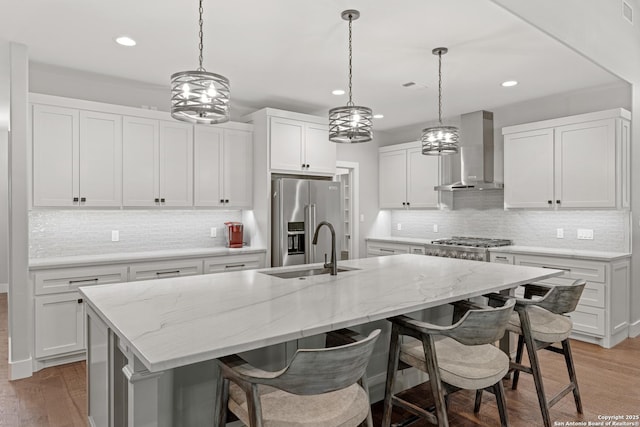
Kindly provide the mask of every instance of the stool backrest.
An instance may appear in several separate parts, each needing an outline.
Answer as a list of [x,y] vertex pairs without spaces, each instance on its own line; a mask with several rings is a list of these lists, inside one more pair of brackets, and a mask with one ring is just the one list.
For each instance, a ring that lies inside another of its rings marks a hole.
[[539,300],[534,304],[556,314],[562,314],[569,313],[574,311],[578,303],[586,283],[584,280],[577,280],[570,285],[562,286],[554,286]]
[[466,312],[459,321],[450,328],[442,331],[442,335],[448,336],[465,345],[478,345],[492,343],[501,338],[504,334],[507,325],[514,308],[515,300],[509,298],[502,307],[479,309],[473,309]]
[[280,375],[275,378],[260,382],[298,395],[309,395],[325,393],[349,387],[359,381],[364,375],[376,341],[380,333],[379,329],[371,332],[368,337],[356,342],[337,347],[317,349],[302,349],[297,351],[288,367],[284,369]]

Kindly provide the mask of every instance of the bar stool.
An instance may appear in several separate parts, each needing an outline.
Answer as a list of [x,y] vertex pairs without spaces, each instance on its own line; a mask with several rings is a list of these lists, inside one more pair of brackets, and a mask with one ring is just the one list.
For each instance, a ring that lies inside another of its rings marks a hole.
[[217,396],[215,408],[215,426],[224,427],[226,423],[227,406],[245,425],[252,427],[347,427],[362,426],[373,427],[366,376],[366,368],[380,331],[376,329],[368,337],[356,342],[332,348],[298,350],[289,365],[280,371],[272,372],[262,370],[252,366],[236,355],[221,358],[217,361],[221,371],[217,384]]
[[[514,307],[514,301],[506,301],[504,306],[496,308],[470,309],[463,314],[460,320],[450,326],[441,326],[415,320],[405,316],[391,317],[392,329],[384,404],[383,427],[390,427],[392,406],[396,405],[439,426],[448,426],[445,396],[460,389],[488,389],[495,394],[502,426],[508,426],[508,421],[503,388],[501,380],[509,369],[509,357],[492,344],[502,337]],[[431,389],[435,403],[434,412],[421,408],[393,394],[396,370],[414,367],[428,374]],[[405,335],[417,339],[405,344],[400,344],[400,337]],[[399,366],[399,362],[403,362],[406,366]],[[443,337],[436,340],[434,336]]]
[[[517,389],[519,373],[524,372],[532,374],[545,427],[551,427],[549,409],[568,393],[573,392],[577,413],[583,413],[580,395],[569,340],[573,325],[571,319],[566,314],[574,311],[580,298],[586,283],[584,280],[576,280],[571,285],[561,286],[546,286],[538,284],[532,284],[524,285],[525,291],[524,298],[511,298],[516,300],[515,311],[506,330],[519,335],[515,362],[510,362],[510,368],[514,370],[512,389]],[[537,351],[543,349],[564,355],[570,382],[550,400],[546,399]],[[497,301],[503,302],[507,297],[495,294],[488,295],[491,303]],[[523,348],[526,345],[530,366],[522,365]],[[481,390],[476,395],[476,406],[480,406]],[[562,348],[551,345],[561,342]]]

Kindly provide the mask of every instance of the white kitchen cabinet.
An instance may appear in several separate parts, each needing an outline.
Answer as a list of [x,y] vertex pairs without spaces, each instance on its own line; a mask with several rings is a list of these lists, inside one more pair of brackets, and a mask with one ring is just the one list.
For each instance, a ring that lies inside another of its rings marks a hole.
[[264,254],[260,253],[249,254],[225,256],[208,258],[204,259],[204,274],[219,273],[224,272],[244,270],[261,268],[264,267]]
[[56,294],[35,297],[35,357],[39,358],[80,351],[84,349],[84,304],[78,292]]
[[555,251],[551,254],[509,253],[501,250],[497,252],[491,252],[491,262],[512,263],[516,265],[564,270],[564,275],[542,280],[541,284],[553,286],[570,284],[577,279],[585,280],[586,284],[576,310],[570,314],[574,324],[572,337],[581,340],[597,344],[606,348],[610,348],[616,345],[628,337],[629,319],[630,265],[629,258],[606,260],[582,259],[572,255],[563,256]]
[[270,129],[270,171],[275,172],[326,175],[334,175],[336,166],[336,145],[328,140],[328,124],[322,124],[281,117],[272,116],[269,121]]
[[33,207],[50,207],[83,206],[92,207],[121,206],[122,130],[121,116],[111,114],[45,105],[33,105]]
[[186,207],[193,205],[193,129],[191,125],[134,117],[123,117],[123,205],[133,207],[163,206]]
[[439,193],[433,189],[440,183],[440,159],[436,156],[428,156],[422,155],[420,142],[414,142],[383,147],[379,149],[379,202],[380,208],[437,208],[439,204]]
[[128,275],[128,271],[127,266],[122,265],[116,266],[106,265],[108,266],[98,266],[56,269],[37,271],[33,273],[33,277],[35,294],[38,295],[67,292],[75,291],[78,287],[101,284],[117,283],[127,281]]
[[401,254],[407,254],[411,252],[411,246],[408,244],[392,243],[388,242],[372,241],[367,241],[366,247],[367,253],[367,257],[383,256]]
[[591,208],[629,208],[629,145],[630,113],[622,109],[599,112],[503,128],[504,142],[504,154],[505,208],[568,209]]
[[186,259],[182,260],[159,261],[157,262],[131,264],[129,268],[129,281],[136,281],[188,276],[202,274],[203,270],[203,263],[202,259]]
[[250,130],[197,126],[195,133],[195,163],[194,172],[195,206],[231,207],[238,208],[250,208],[252,203],[253,152],[252,134]]

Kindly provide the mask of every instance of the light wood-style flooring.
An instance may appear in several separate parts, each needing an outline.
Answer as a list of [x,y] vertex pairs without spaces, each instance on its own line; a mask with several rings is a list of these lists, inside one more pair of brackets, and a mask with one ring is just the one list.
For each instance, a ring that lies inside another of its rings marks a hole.
[[[0,427],[65,427],[86,426],[86,376],[84,361],[41,370],[30,378],[9,382],[7,378],[7,294],[0,294]],[[598,421],[598,415],[640,415],[640,338],[629,339],[612,349],[607,349],[577,341],[572,342],[577,374],[585,411],[583,415],[576,414],[572,397],[568,396],[551,409],[552,422],[582,421]],[[499,420],[493,396],[485,392],[481,413],[477,417],[473,412],[473,393],[464,391],[452,396],[448,412],[451,426],[499,426]],[[529,375],[522,374],[518,389],[514,392],[505,381],[507,403],[511,425],[515,427],[525,427],[542,425],[533,384]],[[562,356],[542,351],[542,368],[548,396],[560,389],[567,376]],[[427,403],[426,389],[419,387],[408,392],[415,398]],[[374,424],[379,427],[382,414],[381,403],[373,404]],[[400,411],[394,411],[394,421],[402,418]],[[412,425],[417,427],[430,425],[424,422],[418,422]]]

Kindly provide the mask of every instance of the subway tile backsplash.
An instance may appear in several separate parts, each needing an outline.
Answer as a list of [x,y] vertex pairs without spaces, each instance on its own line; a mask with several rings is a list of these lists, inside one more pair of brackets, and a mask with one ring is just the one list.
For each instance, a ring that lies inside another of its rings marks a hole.
[[[516,245],[556,248],[621,252],[630,252],[630,212],[617,210],[544,211],[524,210],[503,210],[499,200],[500,192],[483,195],[479,192],[470,192],[461,197],[457,195],[454,199],[454,210],[440,210],[436,211],[422,210],[391,210],[391,236],[433,239],[450,237],[455,235],[462,236],[500,238],[512,239]],[[591,229],[594,233],[594,240],[577,240],[577,229]],[[556,238],[557,228],[563,228],[564,238]],[[432,231],[437,224],[438,232]]]
[[[29,213],[29,258],[38,258],[130,252],[194,248],[221,247],[225,246],[224,221],[242,221],[242,211],[180,210],[34,210]],[[112,230],[119,231],[119,242],[111,242]],[[210,237],[210,230],[214,226],[218,235],[214,238]]]

